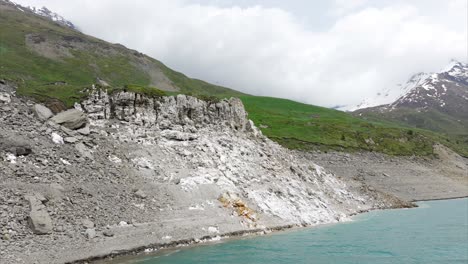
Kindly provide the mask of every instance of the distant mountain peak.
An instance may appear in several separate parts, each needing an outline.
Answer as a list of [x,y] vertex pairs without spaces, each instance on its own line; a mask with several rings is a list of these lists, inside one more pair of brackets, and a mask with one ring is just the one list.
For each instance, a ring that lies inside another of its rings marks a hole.
[[28,7],[23,6],[12,1],[6,0],[0,0],[1,3],[1,1],[5,2],[14,6],[19,10],[23,12],[31,12],[37,15],[47,18],[52,21],[61,25],[65,26],[74,30],[78,30],[78,28],[71,22],[60,15],[54,12],[53,12],[46,7],[44,6],[40,8],[28,6]]
[[73,29],[76,30],[77,30],[76,26],[71,22],[60,15],[56,13],[49,10],[48,8],[43,6],[43,7],[39,9],[35,7],[27,7],[36,14],[50,19],[51,20],[58,23]]
[[397,85],[393,87],[383,89],[375,94],[376,96],[364,99],[359,105],[343,107],[341,110],[352,111],[384,105],[394,105],[402,98],[406,97],[414,89],[420,86],[425,90],[431,89],[431,83],[438,82],[438,74],[446,74],[452,78],[459,79],[458,81],[462,81],[468,77],[468,65],[459,61],[453,59],[437,73],[429,73],[421,72],[412,75],[406,83]]
[[423,78],[416,77],[417,84],[395,100],[386,104],[363,109],[359,109],[356,113],[361,116],[368,116],[373,114],[377,114],[381,117],[405,123],[409,125],[441,132],[455,134],[465,134],[468,128],[468,64],[457,61],[452,61],[439,72],[423,75]]

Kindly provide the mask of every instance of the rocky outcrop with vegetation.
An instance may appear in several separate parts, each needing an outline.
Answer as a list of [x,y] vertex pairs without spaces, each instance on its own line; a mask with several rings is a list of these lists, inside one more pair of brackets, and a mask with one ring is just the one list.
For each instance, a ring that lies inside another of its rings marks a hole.
[[170,244],[176,241],[194,243],[228,234],[263,231],[283,227],[321,224],[347,220],[348,216],[364,210],[401,205],[397,199],[382,199],[377,193],[362,189],[360,182],[349,181],[344,182],[311,161],[267,139],[248,118],[241,101],[234,98],[217,102],[206,102],[190,96],[154,97],[123,91],[110,93],[100,90],[90,91],[90,97],[71,109],[52,116],[46,107],[16,96],[11,86],[2,84],[0,112],[0,182],[0,229],[1,233],[0,248],[3,263],[60,263],[85,259]]

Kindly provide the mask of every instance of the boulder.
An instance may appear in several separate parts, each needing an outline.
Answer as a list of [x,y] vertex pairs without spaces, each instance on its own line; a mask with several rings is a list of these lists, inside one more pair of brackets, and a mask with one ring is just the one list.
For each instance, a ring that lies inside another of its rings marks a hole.
[[137,190],[135,193],[135,195],[136,197],[141,199],[145,199],[147,198],[147,194],[143,191],[141,190]]
[[28,201],[30,206],[30,211],[28,220],[31,230],[36,234],[42,235],[43,234],[48,234],[52,232],[53,227],[51,218],[41,200],[40,196],[33,195],[29,195],[25,197]]
[[11,153],[16,156],[24,156],[28,155],[32,153],[32,149],[27,139],[22,137],[18,135],[19,136],[13,136],[1,137],[0,135],[0,150],[2,150]]
[[45,106],[40,104],[35,104],[33,108],[33,110],[35,114],[38,118],[42,120],[46,120],[53,116],[53,114],[51,110]]
[[56,123],[61,125],[67,128],[75,130],[81,128],[85,126],[87,121],[87,118],[85,113],[79,110],[75,109],[72,109],[59,113],[53,117],[52,118],[51,120]]

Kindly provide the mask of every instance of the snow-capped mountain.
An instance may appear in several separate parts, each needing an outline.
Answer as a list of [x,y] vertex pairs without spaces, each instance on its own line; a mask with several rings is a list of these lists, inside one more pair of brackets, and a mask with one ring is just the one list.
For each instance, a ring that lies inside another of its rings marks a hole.
[[40,16],[50,19],[50,20],[67,27],[76,30],[78,30],[76,26],[71,22],[67,20],[63,17],[57,13],[53,12],[46,7],[38,8],[29,6],[25,7],[12,1],[4,0],[0,0],[1,1],[7,2],[14,5],[17,9],[23,12],[32,12]]
[[464,63],[454,61],[440,72],[427,75],[420,75],[411,82],[411,88],[404,94],[392,102],[383,105],[360,109],[353,113],[363,117],[376,115],[380,117],[403,122],[407,124],[449,133],[468,133],[468,65]]
[[392,87],[387,87],[378,92],[374,97],[364,99],[362,102],[357,105],[351,106],[346,106],[341,108],[340,110],[349,111],[351,112],[359,109],[363,109],[382,105],[391,104],[396,101],[400,98],[405,96],[409,93],[415,88],[421,85],[426,82],[435,74],[440,74],[451,71],[455,66],[461,64],[458,61],[452,60],[447,66],[437,73],[426,73],[422,72],[412,75],[406,83],[397,85]]
[[48,18],[53,21],[68,27],[76,30],[77,29],[75,25],[71,22],[67,20],[63,17],[56,13],[49,10],[48,8],[44,7],[43,7],[39,9],[35,7],[30,7],[28,8],[36,14],[47,18]]
[[[431,74],[418,85],[399,98],[389,106],[391,110],[400,107],[406,107],[424,109],[431,107],[440,108],[454,108],[453,111],[462,110],[457,107],[465,108],[468,107],[468,65],[458,62],[454,62],[448,69],[439,73]],[[459,101],[459,105],[454,103]]]
[[415,87],[421,84],[430,75],[426,73],[417,73],[412,76],[405,84],[399,84],[394,87],[386,88],[382,89],[381,91],[377,93],[375,97],[369,98],[364,99],[362,102],[357,105],[349,107],[345,107],[340,110],[353,111],[360,109],[368,108],[391,103],[407,93]]

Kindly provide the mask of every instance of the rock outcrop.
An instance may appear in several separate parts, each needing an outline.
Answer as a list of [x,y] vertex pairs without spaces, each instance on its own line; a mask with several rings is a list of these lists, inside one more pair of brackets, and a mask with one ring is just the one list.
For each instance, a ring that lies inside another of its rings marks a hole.
[[[76,109],[66,111],[46,120],[39,119],[31,110],[34,103],[16,97],[9,91],[11,100],[0,107],[0,145],[5,147],[6,138],[16,138],[28,143],[32,151],[29,155],[19,155],[4,147],[0,148],[0,205],[0,223],[8,240],[0,240],[2,263],[62,263],[84,258],[174,241],[200,241],[212,236],[273,228],[345,221],[350,214],[373,208],[390,206],[386,201],[376,200],[371,193],[360,191],[360,184],[344,182],[304,157],[282,147],[263,136],[248,118],[241,101],[235,98],[212,102],[206,102],[193,97],[181,95],[173,97],[152,98],[128,92],[108,94],[102,91],[93,91],[88,99],[76,105]],[[41,193],[46,200],[30,194]]]

